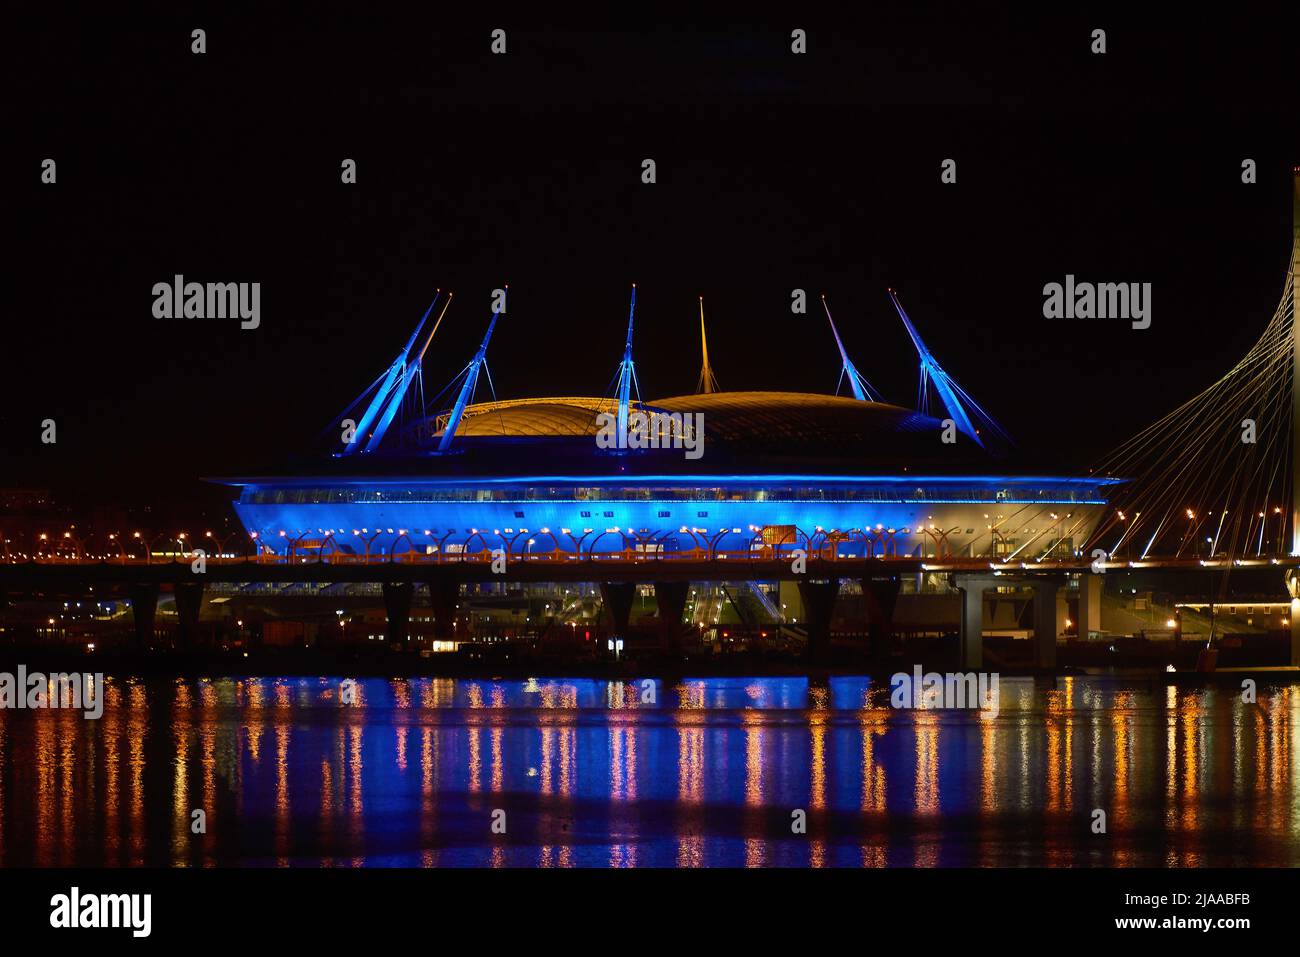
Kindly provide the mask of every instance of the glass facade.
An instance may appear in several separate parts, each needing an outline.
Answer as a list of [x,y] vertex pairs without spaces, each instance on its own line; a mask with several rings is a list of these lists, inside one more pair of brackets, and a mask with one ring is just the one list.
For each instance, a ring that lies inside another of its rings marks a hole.
[[788,502],[975,503],[1105,504],[1098,482],[1074,480],[1040,484],[974,483],[967,480],[919,485],[896,483],[837,485],[731,485],[669,486],[531,485],[488,487],[462,486],[388,486],[279,487],[250,485],[242,489],[241,504],[279,504],[473,502],[509,503],[514,502]]

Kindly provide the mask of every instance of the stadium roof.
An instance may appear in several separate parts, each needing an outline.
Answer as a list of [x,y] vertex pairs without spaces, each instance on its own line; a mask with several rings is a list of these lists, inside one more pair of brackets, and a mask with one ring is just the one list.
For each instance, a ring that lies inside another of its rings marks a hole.
[[[647,402],[639,408],[660,413],[702,414],[705,442],[708,449],[842,457],[891,457],[902,451],[932,459],[940,444],[941,421],[894,405],[827,395],[770,391],[744,391],[676,396]],[[463,437],[595,437],[599,429],[597,415],[616,412],[615,400],[590,397],[550,397],[485,403],[468,407],[457,433]]]

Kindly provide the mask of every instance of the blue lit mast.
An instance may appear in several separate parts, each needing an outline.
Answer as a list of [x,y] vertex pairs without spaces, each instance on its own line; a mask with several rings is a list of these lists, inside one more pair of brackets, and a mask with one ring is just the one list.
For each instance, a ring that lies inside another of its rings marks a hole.
[[624,356],[620,365],[617,385],[618,405],[617,420],[618,434],[621,438],[627,436],[628,421],[631,392],[635,387],[639,401],[639,386],[636,382],[632,351],[633,328],[636,294],[636,284],[632,283],[631,299]]
[[840,338],[827,304],[824,293],[820,298],[829,322],[842,359],[842,364],[841,382],[846,375],[856,400],[868,402],[880,401],[879,395],[858,371],[848,356]]
[[917,351],[920,362],[920,379],[918,389],[918,411],[928,414],[928,395],[927,384],[933,384],[948,414],[958,429],[983,448],[984,444],[965,406],[969,406],[976,418],[1009,443],[1009,436],[974,400],[960,385],[947,374],[927,348],[902,306],[895,291],[891,288],[888,293]]
[[486,352],[500,313],[494,308],[492,318],[483,340],[477,352],[464,371],[465,378],[442,435],[437,451],[442,454],[448,451],[466,407],[473,398],[479,373],[486,363]]
[[355,429],[352,440],[345,446],[343,454],[350,454],[357,451],[357,446],[362,442],[371,426],[380,414],[385,400],[400,376],[404,374],[408,355],[434,306],[440,297],[440,288],[405,346],[390,366],[381,384]]
[[386,408],[364,450],[369,453],[379,447],[390,424],[399,410],[411,384],[419,372],[423,358],[428,347],[437,331],[454,295],[450,293],[447,300],[417,357],[407,360],[398,382],[394,386]]

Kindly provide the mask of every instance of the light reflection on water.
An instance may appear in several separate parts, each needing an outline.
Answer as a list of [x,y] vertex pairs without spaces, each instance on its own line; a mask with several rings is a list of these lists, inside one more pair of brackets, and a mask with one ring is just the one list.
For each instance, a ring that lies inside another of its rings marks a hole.
[[[108,680],[103,719],[85,721],[77,711],[0,711],[0,866],[118,865],[399,866],[1195,866],[1300,865],[1300,767],[1292,759],[1300,698],[1295,686],[1261,687],[1258,704],[1245,704],[1231,686],[1183,689],[1103,678],[1002,680],[998,712],[892,710],[887,689],[855,677],[814,684],[803,678],[690,680],[678,685],[572,680],[360,679],[354,706],[343,705],[337,678]],[[1094,808],[1106,812],[1107,834],[1092,833]],[[506,834],[492,833],[493,811],[505,811]],[[192,832],[195,809],[206,812],[206,834]],[[807,833],[792,832],[799,811]]]

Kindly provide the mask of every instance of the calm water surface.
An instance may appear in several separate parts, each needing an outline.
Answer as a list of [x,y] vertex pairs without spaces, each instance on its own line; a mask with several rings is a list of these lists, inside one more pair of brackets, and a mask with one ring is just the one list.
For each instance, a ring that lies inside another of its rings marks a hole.
[[[587,680],[361,679],[353,706],[340,704],[340,679],[310,678],[108,679],[103,719],[85,721],[78,712],[0,710],[0,865],[511,866],[959,866],[1300,865],[1300,693],[1295,686],[1260,687],[1258,704],[1244,704],[1231,687],[1183,689],[1105,678],[1003,680],[998,713],[893,710],[886,689],[865,679],[709,679],[653,688],[655,703],[643,703],[643,685]],[[1107,834],[1092,834],[1093,809],[1105,810]],[[206,811],[207,833],[190,832],[194,809]],[[807,834],[790,832],[795,810],[807,813]],[[505,811],[505,835],[491,832],[495,810]]]

